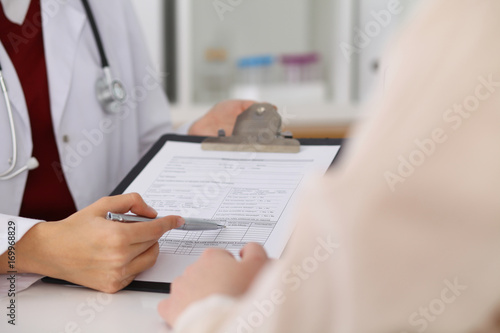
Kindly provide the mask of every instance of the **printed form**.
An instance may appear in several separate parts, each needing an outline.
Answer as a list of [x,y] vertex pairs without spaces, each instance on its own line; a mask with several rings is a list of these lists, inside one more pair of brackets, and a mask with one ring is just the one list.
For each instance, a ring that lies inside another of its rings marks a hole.
[[298,190],[306,177],[312,174],[325,173],[339,151],[340,146],[302,146],[299,154],[286,154],[272,153],[203,151],[200,143],[170,142],[166,143],[124,193],[138,192],[148,204],[157,210],[160,216],[171,215],[209,219],[225,225],[225,229],[210,231],[193,231],[173,230],[165,233],[159,241],[160,247],[160,254],[155,266],[139,275],[136,281],[171,282],[202,254],[205,249],[213,247],[226,249],[238,257],[240,249],[249,242],[256,242],[263,245],[270,257],[279,258],[293,230],[293,220],[292,215],[295,210]]

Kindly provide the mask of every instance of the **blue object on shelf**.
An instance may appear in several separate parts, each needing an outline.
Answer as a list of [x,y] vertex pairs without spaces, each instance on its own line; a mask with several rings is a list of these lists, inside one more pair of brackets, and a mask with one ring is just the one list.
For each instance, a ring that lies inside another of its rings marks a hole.
[[245,68],[262,67],[271,66],[275,61],[275,57],[270,55],[264,55],[262,56],[255,56],[240,58],[237,63],[238,68]]

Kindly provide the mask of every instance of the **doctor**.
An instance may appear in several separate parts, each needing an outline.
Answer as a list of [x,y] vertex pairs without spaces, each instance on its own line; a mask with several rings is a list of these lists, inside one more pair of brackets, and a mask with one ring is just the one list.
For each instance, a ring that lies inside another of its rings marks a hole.
[[[40,277],[23,273],[32,273],[64,279],[106,292],[114,292],[124,287],[140,272],[154,264],[158,253],[157,239],[166,231],[184,223],[181,217],[169,217],[155,223],[127,225],[104,221],[105,211],[132,212],[153,217],[157,214],[136,194],[96,200],[109,194],[112,190],[154,142],[163,134],[172,130],[167,100],[150,63],[135,15],[129,2],[122,0],[0,0],[0,64],[2,95],[0,99],[0,255],[0,275],[12,270],[18,271],[18,291]],[[218,105],[184,132],[194,135],[213,135],[221,127],[230,133],[236,116],[252,104],[247,101],[227,101]],[[14,233],[17,240],[14,267],[7,265],[7,250]],[[51,220],[56,223],[38,223]]]

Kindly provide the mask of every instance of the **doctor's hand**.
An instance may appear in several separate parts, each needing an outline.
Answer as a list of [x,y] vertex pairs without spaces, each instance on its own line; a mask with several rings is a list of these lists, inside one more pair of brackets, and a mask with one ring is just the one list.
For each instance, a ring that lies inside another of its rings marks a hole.
[[184,310],[193,303],[214,294],[221,294],[236,297],[243,295],[248,289],[258,274],[269,260],[265,251],[261,245],[254,243],[249,243],[240,251],[241,261],[236,260],[232,254],[225,250],[219,249],[210,249],[206,250],[197,262],[186,269],[183,275],[175,280],[171,286],[171,294],[169,298],[161,302],[158,309],[160,314],[170,326],[174,327],[175,323]]
[[62,221],[50,223],[41,223],[32,228],[19,242],[17,248],[18,268],[24,272],[37,273],[68,281],[108,293],[114,293],[125,287],[141,272],[153,266],[159,253],[158,239],[167,231],[180,226],[184,224],[184,220],[176,216],[166,217],[153,222],[133,223],[122,223],[109,221],[104,218],[107,212],[126,213],[130,211],[136,214],[152,218],[156,217],[156,211],[147,205],[138,194],[128,194],[120,196],[104,198]]
[[256,102],[252,101],[244,100],[228,100],[220,103],[216,105],[206,114],[192,125],[188,133],[189,135],[204,136],[218,136],[218,129],[224,129],[227,136],[232,135],[233,130],[237,117]]

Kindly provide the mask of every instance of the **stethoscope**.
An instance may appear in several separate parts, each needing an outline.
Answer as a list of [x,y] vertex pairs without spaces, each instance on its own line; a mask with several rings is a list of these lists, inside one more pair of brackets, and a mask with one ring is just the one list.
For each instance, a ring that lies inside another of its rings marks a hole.
[[[97,99],[104,111],[109,114],[115,114],[119,113],[126,99],[127,95],[126,89],[121,81],[117,79],[113,79],[109,63],[105,52],[100,34],[98,30],[92,10],[87,0],[81,0],[89,21],[99,53],[103,75],[96,83],[96,93]],[[8,116],[11,133],[12,147],[12,156],[9,160],[10,167],[5,171],[0,174],[0,180],[9,180],[26,171],[35,169],[39,166],[39,162],[35,157],[31,157],[28,161],[26,165],[14,171],[17,161],[18,153],[17,149],[18,147],[13,114],[10,99],[0,63],[0,86],[3,94]]]

